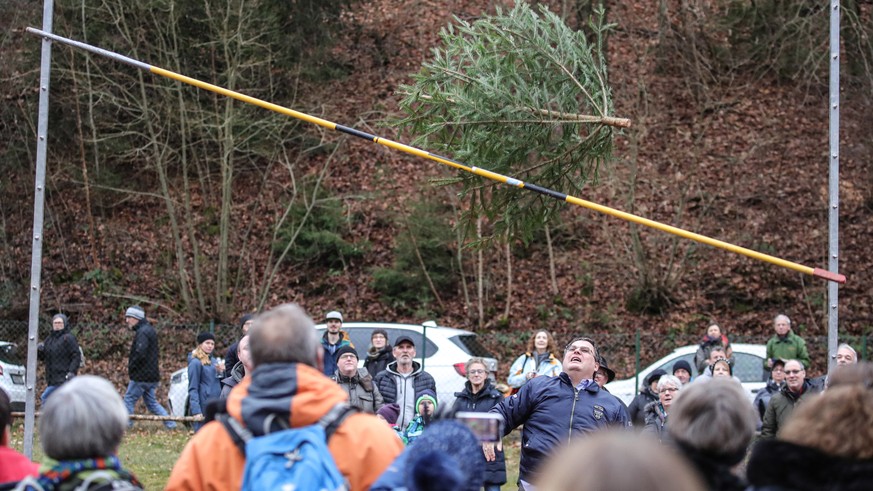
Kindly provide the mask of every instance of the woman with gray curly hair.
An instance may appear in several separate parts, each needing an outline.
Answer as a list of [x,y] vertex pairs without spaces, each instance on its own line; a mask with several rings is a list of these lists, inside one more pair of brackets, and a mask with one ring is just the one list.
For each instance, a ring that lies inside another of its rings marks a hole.
[[40,419],[39,426],[41,444],[46,457],[36,482],[43,491],[75,489],[80,486],[84,489],[104,483],[120,488],[118,484],[122,483],[126,486],[120,489],[138,489],[142,487],[132,473],[123,469],[116,454],[128,424],[128,413],[120,396],[110,382],[100,377],[88,375],[83,375],[74,378],[57,389],[46,403]]

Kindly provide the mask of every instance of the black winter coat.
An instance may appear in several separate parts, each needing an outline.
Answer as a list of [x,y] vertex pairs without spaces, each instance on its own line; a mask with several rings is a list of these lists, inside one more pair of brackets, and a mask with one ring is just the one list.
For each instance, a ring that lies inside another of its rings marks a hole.
[[363,367],[366,368],[372,377],[376,377],[381,372],[385,370],[389,364],[395,361],[391,347],[387,346],[375,353],[369,351]]
[[58,331],[52,331],[43,343],[42,349],[38,351],[39,357],[45,361],[46,383],[50,386],[57,386],[63,384],[67,379],[67,373],[76,374],[79,368],[80,358],[79,346],[75,336],[66,328]]
[[227,350],[225,356],[225,366],[227,370],[232,370],[236,366],[239,361],[237,353],[239,344],[239,341],[235,341]]
[[710,491],[745,491],[746,483],[738,476],[732,472],[732,467],[742,460],[743,455],[733,457],[709,455],[698,451],[685,444],[675,443],[675,447],[679,449],[680,453],[690,462],[704,480],[705,488]]
[[157,335],[155,329],[147,320],[143,319],[133,328],[135,331],[135,336],[131,346],[128,365],[129,377],[131,381],[140,382],[160,382],[159,359],[159,349]]
[[647,385],[632,401],[628,408],[628,412],[634,427],[641,429],[645,426],[645,409],[648,404],[659,401],[658,395],[651,391]]
[[[469,381],[465,382],[465,389],[454,394],[456,398],[453,407],[453,412],[463,411],[468,412],[487,412],[501,401],[504,397],[502,393],[495,388],[490,380],[486,380],[484,387],[478,392],[474,394]],[[485,484],[497,484],[501,485],[505,483],[507,479],[506,475],[505,456],[504,451],[498,450],[494,461],[485,463]]]
[[747,475],[750,486],[747,491],[860,491],[873,489],[873,459],[864,460],[836,457],[814,449],[779,440],[763,440],[754,446],[747,468]]

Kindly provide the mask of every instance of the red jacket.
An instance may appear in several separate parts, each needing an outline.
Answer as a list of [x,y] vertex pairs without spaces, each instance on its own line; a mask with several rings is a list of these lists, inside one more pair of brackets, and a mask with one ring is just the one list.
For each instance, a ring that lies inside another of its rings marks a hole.
[[[266,413],[244,412],[242,403],[248,396],[253,377],[257,377],[257,385],[287,388],[290,398],[251,399],[258,402],[247,404],[247,408],[256,407],[272,413],[288,414],[291,427],[298,427],[314,424],[337,403],[348,399],[346,393],[334,382],[314,368],[299,364],[259,366],[251,376],[246,376],[231,392],[227,401],[228,414],[244,424],[255,422]],[[187,444],[171,473],[165,490],[189,490],[204,491],[237,490],[241,488],[245,459],[221,423],[214,420],[201,428]],[[388,426],[373,415],[357,413],[350,416],[339,426],[327,444],[341,473],[348,479],[352,491],[366,491],[403,450],[403,445]],[[266,376],[271,376],[275,379],[265,383]],[[271,403],[276,403],[277,407],[269,407]]]
[[38,476],[39,465],[31,461],[25,456],[11,448],[0,445],[0,475],[0,483],[16,482],[21,480],[28,476]]

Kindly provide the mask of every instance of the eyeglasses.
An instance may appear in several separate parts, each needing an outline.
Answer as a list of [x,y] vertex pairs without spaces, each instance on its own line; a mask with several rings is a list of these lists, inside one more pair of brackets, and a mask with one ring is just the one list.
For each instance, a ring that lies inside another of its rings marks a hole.
[[482,374],[486,374],[487,372],[486,370],[480,369],[473,369],[468,371],[468,374],[473,375]]
[[788,375],[799,374],[803,372],[805,370],[784,370],[784,373]]
[[659,393],[669,393],[678,392],[679,390],[678,388],[672,387],[667,387],[660,389]]
[[357,359],[357,356],[354,355],[349,353],[350,354],[345,354],[339,357],[340,360],[353,359],[351,358]]
[[579,352],[585,354],[593,356],[594,352],[592,348],[584,345],[568,345],[565,349],[565,353],[575,352]]

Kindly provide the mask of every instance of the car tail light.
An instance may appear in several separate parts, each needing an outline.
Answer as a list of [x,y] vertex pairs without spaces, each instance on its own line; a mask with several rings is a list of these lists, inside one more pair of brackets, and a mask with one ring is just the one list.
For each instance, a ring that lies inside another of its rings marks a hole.
[[464,363],[455,363],[453,366],[456,371],[461,377],[465,377],[466,379],[466,364]]

